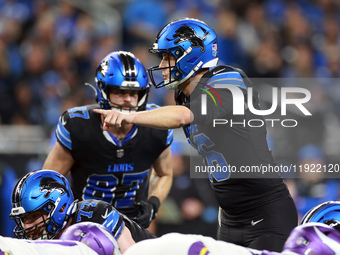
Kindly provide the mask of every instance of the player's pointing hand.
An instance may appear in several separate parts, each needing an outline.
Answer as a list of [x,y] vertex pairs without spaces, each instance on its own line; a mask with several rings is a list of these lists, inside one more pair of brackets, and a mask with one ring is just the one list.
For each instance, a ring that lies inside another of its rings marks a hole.
[[130,114],[123,113],[115,110],[108,110],[98,109],[94,109],[94,112],[101,114],[104,118],[103,125],[103,130],[106,131],[108,130],[109,126],[114,126],[121,127],[123,121],[124,122],[131,123],[132,121]]

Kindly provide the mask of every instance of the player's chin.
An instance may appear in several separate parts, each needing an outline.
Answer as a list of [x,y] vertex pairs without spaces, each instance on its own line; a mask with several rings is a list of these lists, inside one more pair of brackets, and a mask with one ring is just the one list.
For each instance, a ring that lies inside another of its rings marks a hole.
[[114,110],[121,112],[128,112],[132,111],[130,112],[136,111],[138,107],[137,106],[129,105],[131,104],[127,105],[121,105],[111,104],[111,109]]
[[130,106],[123,106],[122,109],[125,110],[134,110],[137,108],[134,106],[128,105]]
[[121,107],[117,108],[113,107],[110,109],[112,109],[121,113],[123,113],[127,114],[137,112],[137,107]]

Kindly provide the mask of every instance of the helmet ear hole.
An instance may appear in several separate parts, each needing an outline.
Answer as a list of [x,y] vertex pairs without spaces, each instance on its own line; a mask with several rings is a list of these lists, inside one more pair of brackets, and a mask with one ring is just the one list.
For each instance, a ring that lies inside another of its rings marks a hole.
[[183,55],[184,51],[182,47],[178,47],[177,49],[176,47],[176,50],[172,52],[175,57],[177,58]]
[[181,72],[177,70],[176,72],[175,70],[174,76],[176,79],[182,76],[182,72]]
[[52,209],[52,205],[50,204],[48,204],[47,207],[48,210],[51,210]]

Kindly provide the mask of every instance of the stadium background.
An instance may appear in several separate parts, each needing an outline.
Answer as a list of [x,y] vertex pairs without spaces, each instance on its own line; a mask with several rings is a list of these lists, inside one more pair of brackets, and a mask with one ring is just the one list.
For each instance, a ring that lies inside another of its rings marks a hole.
[[[313,115],[307,118],[292,109],[288,115],[300,123],[296,128],[268,127],[268,141],[278,164],[287,165],[304,163],[339,164],[340,146],[340,50],[339,46],[340,4],[337,0],[299,0],[295,1],[271,0],[248,1],[244,0],[160,0],[104,0],[96,1],[68,0],[64,1],[50,0],[0,0],[0,177],[2,210],[0,214],[1,224],[0,234],[11,235],[11,224],[8,219],[11,190],[16,179],[28,171],[40,169],[54,141],[53,134],[60,114],[66,109],[76,106],[94,103],[94,91],[84,83],[94,83],[94,72],[101,59],[111,51],[120,50],[132,51],[148,67],[159,64],[159,60],[147,52],[158,32],[167,22],[175,18],[188,17],[201,19],[215,29],[219,36],[219,53],[220,63],[240,67],[252,78],[257,78],[259,89],[264,93],[262,103],[267,110],[270,105],[266,91],[272,86],[302,86],[311,91],[312,98],[306,106]],[[206,180],[191,179],[188,171],[189,157],[193,157],[180,130],[176,130],[173,147],[174,161],[174,184],[169,196],[159,212],[157,233],[161,234],[170,231],[205,234],[215,236],[217,217],[216,203]],[[316,203],[338,198],[339,182],[336,173],[327,172],[322,176],[312,176],[290,173],[284,175],[301,214]],[[174,104],[173,92],[165,89],[156,90],[152,87],[148,101],[161,105]],[[283,83],[282,78],[290,81]]]

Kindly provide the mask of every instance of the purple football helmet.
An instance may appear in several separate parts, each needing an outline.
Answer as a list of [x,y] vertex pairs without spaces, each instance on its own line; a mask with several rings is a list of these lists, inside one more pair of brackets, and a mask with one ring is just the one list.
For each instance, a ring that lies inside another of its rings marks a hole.
[[81,222],[70,226],[64,231],[60,237],[61,240],[71,240],[78,241],[84,243],[100,255],[119,255],[121,254],[118,243],[112,234],[108,229],[101,225],[97,223],[91,222]]
[[320,254],[325,255],[340,255],[340,232],[329,226],[325,224],[319,223],[306,223],[308,224],[301,225],[295,228],[291,233],[284,246],[282,254],[288,254],[289,252],[293,252],[297,254],[303,254],[316,255]]

